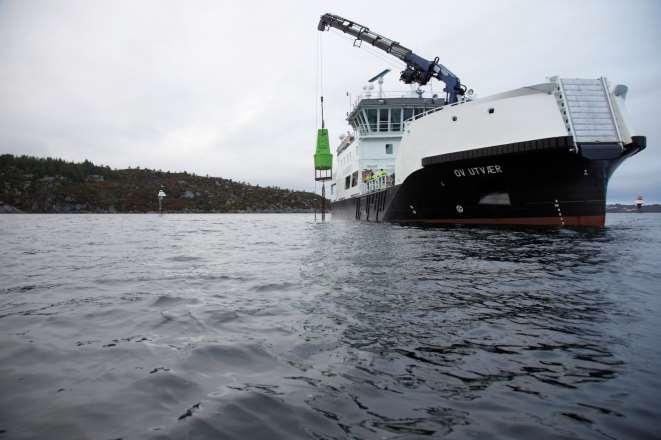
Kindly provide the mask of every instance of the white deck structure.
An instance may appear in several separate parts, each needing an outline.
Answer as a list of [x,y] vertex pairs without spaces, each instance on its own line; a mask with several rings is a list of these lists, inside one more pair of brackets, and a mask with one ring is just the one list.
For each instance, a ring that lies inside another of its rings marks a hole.
[[[466,99],[451,105],[445,105],[443,98],[418,96],[408,97],[385,97],[380,92],[378,98],[368,96],[361,98],[347,118],[352,131],[345,135],[336,151],[334,182],[330,193],[338,200],[354,197],[395,184],[400,184],[412,173],[422,167],[422,158],[485,147],[563,136],[572,136],[575,143],[617,142],[621,145],[631,143],[631,135],[625,121],[623,104],[628,89],[622,85],[611,87],[606,78],[590,79],[560,79],[554,76],[546,82],[474,100]],[[365,181],[370,172],[384,172],[388,177]]]
[[[352,130],[341,137],[341,142],[335,152],[335,180],[331,189],[337,201],[380,189],[386,186],[393,185],[397,154],[402,137],[405,121],[422,115],[431,110],[441,107],[445,103],[442,98],[425,98],[422,94],[406,97],[399,93],[399,97],[387,97],[380,93],[378,98],[364,97],[359,100],[347,118]],[[368,175],[386,174],[373,178],[368,180]]]

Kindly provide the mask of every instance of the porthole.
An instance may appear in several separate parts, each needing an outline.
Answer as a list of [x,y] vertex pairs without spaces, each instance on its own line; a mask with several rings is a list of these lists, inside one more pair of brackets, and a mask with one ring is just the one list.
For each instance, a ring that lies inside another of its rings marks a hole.
[[495,109],[493,108],[489,108],[488,111],[489,114],[493,114],[495,111]]
[[451,118],[453,122],[456,122],[458,118],[456,117],[458,116],[452,116],[452,118]]

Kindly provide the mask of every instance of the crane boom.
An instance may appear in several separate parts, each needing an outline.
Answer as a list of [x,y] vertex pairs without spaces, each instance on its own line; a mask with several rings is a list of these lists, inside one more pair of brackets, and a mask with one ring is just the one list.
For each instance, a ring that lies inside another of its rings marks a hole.
[[403,46],[397,42],[372,31],[368,28],[352,21],[336,15],[327,13],[322,15],[318,27],[318,31],[324,31],[331,27],[339,30],[356,38],[356,42],[364,41],[396,57],[406,63],[406,69],[401,72],[400,80],[407,84],[416,83],[423,86],[433,77],[445,83],[444,90],[447,94],[447,103],[456,103],[459,95],[463,95],[465,88],[461,84],[459,78],[440,63],[438,57],[430,61],[416,54],[411,50]]

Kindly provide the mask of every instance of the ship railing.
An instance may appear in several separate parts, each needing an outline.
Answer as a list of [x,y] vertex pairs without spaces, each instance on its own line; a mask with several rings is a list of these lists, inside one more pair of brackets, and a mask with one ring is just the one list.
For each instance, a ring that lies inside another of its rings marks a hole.
[[[407,123],[421,118],[428,115],[444,109],[447,105],[436,107],[432,108],[420,113],[416,114],[409,118],[403,120],[403,127],[405,128]],[[448,105],[452,107],[459,105],[472,100],[471,98],[465,97],[458,102]]]
[[357,125],[358,131],[361,137],[377,136],[400,136],[405,127],[405,124],[409,122],[443,109],[445,107],[437,107],[415,114],[410,118],[405,119],[401,122],[397,121],[391,122],[380,121],[375,123],[360,123]]
[[444,109],[446,107],[444,106],[440,106],[442,107],[438,107],[432,108],[421,113],[415,114],[410,118],[405,119],[403,122],[405,128],[406,124],[410,122],[421,118],[428,115]]
[[394,185],[394,174],[389,175],[376,177],[366,181],[361,184],[361,193],[366,194],[383,190]]
[[407,99],[434,98],[438,98],[437,94],[425,92],[420,95],[414,92],[405,90],[383,90],[380,96],[378,92],[366,93],[360,94],[353,99],[352,106],[352,111],[359,107],[363,99],[369,99],[373,100],[384,99],[398,99],[403,98]]
[[403,128],[403,124],[400,122],[377,122],[379,123],[359,124],[358,126],[358,130],[361,136],[362,137],[375,136],[394,135],[401,136],[401,132]]
[[374,91],[370,91],[370,93],[362,93],[355,98],[354,102],[357,103],[364,99],[372,99],[395,98],[430,98],[435,93],[431,93],[427,90],[423,90],[423,92],[420,96],[419,94],[412,90],[403,89],[401,90],[382,90],[380,93],[378,90]]

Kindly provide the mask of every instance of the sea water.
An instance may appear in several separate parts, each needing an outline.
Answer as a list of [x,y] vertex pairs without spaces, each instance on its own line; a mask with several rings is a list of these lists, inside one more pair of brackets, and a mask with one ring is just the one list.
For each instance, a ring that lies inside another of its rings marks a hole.
[[610,214],[604,230],[467,227],[417,228],[386,224],[315,222],[312,215],[3,215],[0,219],[0,439],[164,439],[429,438],[660,438],[661,424],[661,214]]

